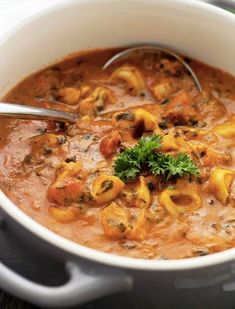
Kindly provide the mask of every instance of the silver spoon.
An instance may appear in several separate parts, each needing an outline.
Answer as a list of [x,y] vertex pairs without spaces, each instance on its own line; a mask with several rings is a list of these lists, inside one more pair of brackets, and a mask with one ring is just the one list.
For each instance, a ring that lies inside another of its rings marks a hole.
[[78,120],[78,116],[74,113],[60,111],[52,109],[40,108],[28,106],[24,106],[19,104],[3,103],[1,101],[0,106],[0,117],[11,118],[24,119],[43,120],[47,120],[66,121],[74,123]]
[[140,46],[127,49],[116,54],[104,64],[103,68],[104,70],[108,68],[110,66],[123,58],[127,57],[128,56],[132,53],[134,53],[144,51],[153,52],[151,53],[163,52],[172,56],[182,63],[183,65],[190,74],[199,92],[202,92],[202,87],[195,73],[189,65],[189,64],[182,59],[179,55],[172,51],[164,47],[147,45],[145,46]]
[[[0,102],[0,117],[12,118],[23,119],[46,120],[66,121],[73,123],[78,120],[78,115],[75,113],[65,112],[52,109],[39,108],[35,107],[25,106],[17,104],[4,103]],[[192,69],[180,56],[173,52],[165,48],[157,46],[140,46],[128,49],[127,49],[115,55],[104,64],[103,68],[104,70],[119,60],[125,57],[134,52],[144,51],[155,52],[153,53],[159,52],[163,52],[172,56],[176,58],[180,62],[182,63],[187,70],[191,75],[194,82],[199,92],[201,92],[202,88],[200,83],[196,75]]]

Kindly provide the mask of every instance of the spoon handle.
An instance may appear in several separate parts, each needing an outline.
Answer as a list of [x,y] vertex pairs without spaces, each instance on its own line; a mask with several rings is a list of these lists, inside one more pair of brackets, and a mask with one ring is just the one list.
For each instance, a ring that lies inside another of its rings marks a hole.
[[23,119],[44,120],[65,121],[72,122],[76,122],[78,118],[77,119],[77,115],[72,113],[60,111],[52,109],[39,108],[35,107],[25,106],[16,104],[6,103],[2,103],[1,101],[0,106],[0,117],[9,118]]

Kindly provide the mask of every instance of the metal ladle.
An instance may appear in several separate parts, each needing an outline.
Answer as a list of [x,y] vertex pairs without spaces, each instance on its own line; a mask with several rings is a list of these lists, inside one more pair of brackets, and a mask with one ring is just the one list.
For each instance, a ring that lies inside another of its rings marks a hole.
[[[53,109],[40,108],[8,103],[0,102],[0,117],[9,118],[23,119],[44,120],[65,121],[73,123],[78,120],[78,115],[75,113],[60,111]],[[139,52],[146,51],[155,53],[158,52],[163,52],[175,58],[180,62],[181,62],[186,69],[190,74],[199,92],[201,92],[202,88],[200,83],[196,75],[190,66],[178,55],[172,51],[162,47],[156,46],[140,46],[138,47],[130,48],[120,52],[107,61],[103,67],[104,70],[111,66],[111,65],[135,52]]]
[[62,121],[60,122],[66,121],[71,122],[75,122],[79,119],[78,118],[77,114],[68,112],[65,112],[53,109],[41,108],[34,107],[17,104],[7,103],[0,102],[0,117],[9,118],[23,119],[44,120],[49,120]]
[[183,65],[190,74],[199,92],[202,92],[202,87],[195,73],[186,61],[182,60],[184,59],[174,52],[164,47],[147,45],[148,46],[140,46],[127,49],[116,54],[110,59],[107,61],[103,67],[103,69],[106,69],[113,64],[122,59],[130,55],[130,54],[139,52],[146,51],[153,53],[157,53],[162,52],[171,56],[178,60],[179,62],[183,64]]

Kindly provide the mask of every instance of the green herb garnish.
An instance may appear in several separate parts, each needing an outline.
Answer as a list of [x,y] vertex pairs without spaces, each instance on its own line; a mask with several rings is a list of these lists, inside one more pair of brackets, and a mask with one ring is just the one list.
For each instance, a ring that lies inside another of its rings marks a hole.
[[175,157],[171,155],[167,154],[159,153],[158,154],[154,154],[150,159],[148,163],[150,168],[150,171],[155,175],[162,175],[167,182],[170,179],[176,177],[174,178],[182,177],[186,175],[191,175],[197,178],[198,178],[200,174],[198,168],[195,163],[188,155],[184,153],[180,153],[176,156]]
[[115,175],[124,181],[134,180],[138,174],[139,174],[143,167],[147,162],[149,157],[156,148],[157,150],[160,146],[161,138],[159,135],[154,135],[152,136],[142,137],[138,142],[138,144],[131,148],[128,148],[118,155],[114,163]]
[[114,167],[115,175],[121,179],[125,182],[130,180],[134,180],[141,172],[146,171],[150,172],[154,175],[159,175],[163,177],[165,181],[175,178],[182,177],[186,175],[191,175],[197,178],[200,176],[199,170],[195,163],[188,155],[184,153],[180,153],[176,156],[171,155],[159,152],[157,152],[161,145],[161,136],[157,135],[142,137],[138,142],[138,144],[131,148],[128,148],[118,155],[114,163]]

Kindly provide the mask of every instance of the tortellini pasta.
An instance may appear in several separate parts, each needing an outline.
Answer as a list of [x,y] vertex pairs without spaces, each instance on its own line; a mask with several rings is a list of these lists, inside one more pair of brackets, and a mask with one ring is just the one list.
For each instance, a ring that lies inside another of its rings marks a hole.
[[135,119],[134,110],[123,110],[125,111],[118,112],[113,115],[112,120],[113,125],[120,128],[121,129],[129,129],[133,124]]
[[125,238],[132,240],[142,240],[146,239],[149,231],[151,227],[150,216],[149,212],[145,209],[141,209],[138,213],[134,219],[128,210],[124,208],[113,202],[108,206],[104,208],[101,212],[101,224],[103,228],[106,235],[112,238],[120,239]]
[[78,208],[62,208],[51,206],[53,207],[49,207],[48,211],[51,216],[57,221],[61,223],[69,223],[75,221],[78,217],[80,213]]
[[134,127],[136,131],[137,130],[141,129],[141,133],[145,132],[146,131],[152,131],[156,134],[161,134],[162,136],[162,132],[159,127],[157,121],[156,117],[143,108],[137,108],[132,110],[119,112],[114,114],[113,119],[113,123],[117,126],[123,128],[130,128],[130,126]]
[[169,134],[163,136],[162,139],[161,146],[161,150],[165,152],[179,151],[184,152],[190,152],[190,149],[186,142],[181,138],[177,137],[176,137],[172,134],[169,133]]
[[68,163],[64,162],[60,164],[57,169],[57,173],[61,179],[66,177],[69,176],[73,176],[78,174],[82,169],[82,163],[80,162],[70,162]]
[[113,202],[108,206],[101,210],[101,223],[103,228],[106,235],[113,238],[121,238],[125,237],[130,233],[131,229],[130,222],[129,223],[130,217],[128,211]]
[[231,171],[233,170],[218,168],[217,166],[212,172],[209,182],[209,190],[217,199],[219,201],[224,205],[226,205],[228,201],[229,195],[229,190],[235,175],[235,171]]
[[38,135],[32,138],[31,143],[31,155],[34,156],[38,157],[42,155],[46,156],[52,153],[54,149],[66,142],[66,139],[64,135],[58,135],[51,133],[45,133],[47,134]]
[[123,81],[127,84],[127,88],[129,92],[135,95],[139,96],[144,91],[145,87],[145,82],[143,78],[137,68],[133,67],[135,66],[126,65],[119,68],[112,73],[110,80],[111,82],[116,81]]
[[81,91],[79,89],[71,87],[66,87],[68,88],[64,88],[60,89],[59,94],[58,92],[59,98],[60,99],[61,99],[66,103],[70,105],[75,105],[77,104],[79,100],[81,95]]
[[130,207],[145,208],[149,208],[151,203],[151,196],[147,181],[146,181],[145,177],[141,176],[139,178],[138,184],[133,186],[127,190],[123,190],[122,197],[127,205]]
[[77,105],[79,102],[79,100],[83,99],[85,95],[87,95],[90,90],[90,86],[88,85],[83,84],[78,88],[73,87],[69,87],[61,88],[58,92],[58,99],[63,101],[64,102],[69,105]]
[[160,206],[164,207],[171,215],[175,216],[181,213],[188,212],[192,212],[200,208],[202,204],[202,202],[201,198],[197,192],[193,190],[188,188],[182,189],[173,189],[169,188],[162,191],[159,196],[159,202]]
[[157,84],[152,87],[152,92],[154,96],[157,100],[162,100],[169,97],[172,93],[173,89],[172,90],[172,86],[168,81],[164,81],[162,82]]
[[216,125],[214,128],[214,130],[217,134],[226,138],[234,138],[235,136],[235,118],[231,120],[229,120],[221,124]]
[[132,229],[129,234],[128,237],[128,239],[135,240],[142,240],[146,239],[148,233],[151,227],[150,219],[148,210],[144,209],[141,209],[138,213],[136,219],[132,224]]
[[142,208],[149,208],[149,207],[151,203],[151,195],[146,181],[144,177],[142,176],[140,176],[139,179],[139,183],[136,190],[136,201],[135,203],[137,207]]
[[158,128],[157,122],[154,116],[147,111],[143,109],[139,108],[134,111],[134,122],[137,127],[140,123],[143,123],[144,127],[144,131],[153,131]]
[[105,87],[97,87],[89,96],[80,101],[79,106],[79,110],[82,115],[90,114],[94,114],[103,110],[107,104],[113,104],[117,101],[110,89]]
[[92,195],[94,199],[97,203],[107,203],[115,199],[121,192],[124,188],[124,184],[118,177],[104,174],[102,174],[97,177],[93,183],[92,188]]

